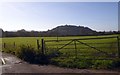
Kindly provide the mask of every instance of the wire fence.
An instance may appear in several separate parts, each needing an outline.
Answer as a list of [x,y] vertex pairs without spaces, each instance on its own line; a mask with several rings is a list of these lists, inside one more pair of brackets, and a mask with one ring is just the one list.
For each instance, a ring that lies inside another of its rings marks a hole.
[[[34,46],[37,50],[41,50],[41,53],[45,54],[49,54],[47,53],[52,52],[56,54],[57,56],[58,52],[62,53],[60,54],[60,58],[70,58],[85,59],[104,59],[104,60],[117,58],[119,57],[120,59],[120,43],[119,45],[120,40],[118,36],[113,36],[115,37],[107,37],[91,38],[86,38],[74,39],[58,40],[47,40],[41,39],[41,42],[40,40],[36,40],[36,45]],[[12,44],[4,43],[2,43],[2,47],[3,51],[5,49],[9,49],[14,48],[14,50],[20,46],[15,42],[10,43]],[[29,46],[31,45],[27,44],[25,45],[29,45]]]

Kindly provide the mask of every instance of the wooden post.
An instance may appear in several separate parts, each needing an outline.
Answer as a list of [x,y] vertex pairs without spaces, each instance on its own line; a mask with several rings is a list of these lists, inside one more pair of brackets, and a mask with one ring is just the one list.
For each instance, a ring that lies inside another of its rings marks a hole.
[[37,40],[37,47],[38,51],[40,47],[39,43],[39,40]]
[[118,45],[117,43],[118,47],[117,45],[118,49],[118,56],[120,59],[120,47],[119,40],[119,36],[117,36],[117,41]]
[[6,43],[3,44],[4,48],[6,47]]
[[42,49],[41,50],[42,55],[44,55],[44,39],[41,39],[42,48],[41,46]]
[[13,44],[14,48],[15,46],[15,41]]
[[47,52],[46,49],[45,45],[46,47],[45,41],[43,42],[44,46],[44,54],[48,53]]
[[77,51],[76,40],[74,40],[75,48],[75,53],[77,59]]

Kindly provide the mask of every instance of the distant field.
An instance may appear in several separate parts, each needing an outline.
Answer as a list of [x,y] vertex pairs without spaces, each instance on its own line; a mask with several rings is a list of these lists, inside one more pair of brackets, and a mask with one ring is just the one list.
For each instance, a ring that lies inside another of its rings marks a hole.
[[[57,37],[8,37],[6,38],[2,38],[2,43],[6,43],[11,44],[15,42],[15,43],[19,45],[24,44],[29,44],[36,45],[36,40],[41,40],[43,38],[45,40],[57,40]],[[107,37],[118,36],[116,35],[107,35],[105,36],[78,36],[64,37],[58,37],[58,40],[73,39],[77,39],[84,38],[92,38],[103,37]]]

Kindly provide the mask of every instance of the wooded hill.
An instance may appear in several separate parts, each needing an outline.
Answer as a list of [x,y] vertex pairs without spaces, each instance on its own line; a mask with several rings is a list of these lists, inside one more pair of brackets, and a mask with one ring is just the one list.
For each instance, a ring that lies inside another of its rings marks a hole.
[[54,28],[51,30],[49,30],[45,32],[46,34],[44,35],[55,36],[71,36],[84,35],[93,35],[97,34],[97,32],[87,27],[79,26],[66,25],[64,26],[59,26],[55,28]]

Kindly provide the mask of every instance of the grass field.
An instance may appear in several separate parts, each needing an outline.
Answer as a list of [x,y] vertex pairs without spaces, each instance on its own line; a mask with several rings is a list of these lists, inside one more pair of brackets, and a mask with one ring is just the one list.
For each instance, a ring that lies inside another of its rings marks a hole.
[[[116,58],[117,55],[118,57],[118,42],[117,38],[101,39],[80,40],[81,39],[89,38],[93,38],[108,37],[115,37],[118,35],[106,35],[104,36],[79,36],[59,37],[58,36],[58,40],[62,40],[62,41],[53,41],[55,40],[57,40],[57,37],[16,37],[2,38],[2,44],[3,48],[2,48],[4,52],[12,53],[16,52],[17,49],[18,51],[18,47],[20,47],[22,45],[28,45],[34,48],[34,50],[38,51],[37,48],[37,41],[38,39],[41,47],[41,39],[44,39],[45,43],[46,53],[48,52],[48,53],[52,51],[52,52],[56,52],[56,50],[60,49],[59,52],[62,53],[59,57],[54,57],[56,58],[51,59],[53,63],[59,65],[57,66],[76,68],[86,68],[93,67],[106,68],[106,64],[108,69],[108,65],[109,65],[114,62],[111,60],[102,60],[102,62],[99,60],[85,60],[85,58],[104,58],[102,59],[111,58],[109,55],[104,54],[104,52],[108,54],[112,55],[112,58]],[[79,39],[79,40],[75,41],[67,40],[69,39]],[[98,65],[101,64],[102,64],[102,67]],[[70,42],[72,42],[68,45],[66,45]],[[74,64],[72,63],[77,62]],[[63,41],[65,40],[66,40],[68,41]],[[67,46],[63,47],[65,45]],[[49,40],[54,40],[52,41]],[[77,61],[76,59],[77,56]],[[4,47],[5,45],[5,49]],[[94,62],[94,66],[93,64]],[[81,60],[82,59],[84,60]]]
[[[14,43],[14,41],[16,45],[22,45],[20,44],[28,45],[26,44],[31,45],[35,47],[37,46],[37,42],[36,44],[37,40],[40,40],[40,42],[42,38],[46,41],[47,40],[57,40],[57,37],[8,37],[10,38],[2,38],[2,43],[4,43],[9,44],[9,45]],[[106,36],[75,36],[71,37],[73,36],[69,37],[58,37],[58,40],[73,39],[77,39],[84,38],[94,38],[101,37],[105,37],[118,36],[116,35],[108,35]],[[107,41],[111,42],[116,40],[111,39],[113,40],[109,40]],[[92,40],[91,42],[90,40],[86,42],[90,42],[90,43],[94,41]],[[93,42],[99,42],[99,40],[96,41],[96,40]],[[104,42],[108,42],[103,40],[102,40]],[[54,43],[55,43],[55,42],[54,41]],[[52,43],[51,42],[51,44],[52,44]]]
[[[20,46],[21,45],[30,45],[36,49],[37,49],[37,41],[38,39],[41,46],[41,40],[42,38],[46,41],[47,40],[57,40],[57,39],[56,37],[16,37],[14,38],[3,38],[2,40],[2,44],[4,44],[4,42],[7,49],[9,48],[10,50],[10,47],[14,48],[13,46],[15,43],[15,48]],[[101,50],[106,51],[116,52],[117,48],[117,39],[115,38],[112,38],[108,39],[103,39],[99,40],[101,39],[93,40],[78,40],[80,41],[88,44],[89,45],[96,47]],[[57,41],[53,41],[51,42],[45,42],[46,44],[46,48],[47,46],[50,50],[50,48],[55,49],[59,48],[66,44],[70,42],[71,41],[63,41],[55,42]],[[110,35],[106,36],[82,36],[66,37],[59,37],[58,40],[74,39],[90,38],[95,38],[104,37],[108,37],[117,36],[115,35]],[[93,50],[92,48],[85,46],[87,45],[81,44],[78,42],[76,42],[77,49],[81,49],[80,51],[86,52],[85,51],[89,52],[91,48],[92,50],[92,52],[96,50]],[[72,43],[62,49],[64,51],[66,51],[63,49],[69,49],[69,51],[74,49],[75,48],[74,46],[74,42],[72,42]]]

